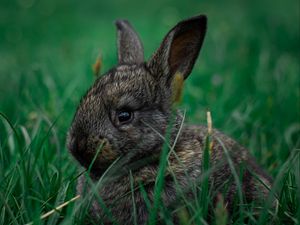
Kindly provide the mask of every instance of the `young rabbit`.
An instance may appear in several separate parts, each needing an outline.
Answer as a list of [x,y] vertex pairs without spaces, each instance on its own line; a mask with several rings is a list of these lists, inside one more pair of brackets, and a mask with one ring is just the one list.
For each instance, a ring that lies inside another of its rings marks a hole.
[[[116,21],[118,41],[118,65],[96,80],[94,84],[82,99],[74,117],[68,136],[68,147],[70,151],[83,167],[87,168],[90,176],[95,185],[90,185],[85,176],[81,176],[76,189],[81,196],[92,191],[92,186],[97,188],[98,197],[91,201],[90,215],[96,220],[108,224],[113,220],[120,224],[133,224],[133,210],[135,204],[137,224],[146,224],[149,214],[144,197],[139,187],[142,183],[150,202],[153,202],[155,182],[159,165],[159,161],[165,136],[168,132],[167,126],[171,125],[168,143],[175,146],[169,154],[165,177],[164,187],[161,198],[163,204],[167,207],[172,207],[178,198],[178,187],[193,200],[193,196],[190,191],[193,183],[201,185],[203,157],[208,129],[204,126],[190,126],[182,125],[183,118],[179,111],[173,116],[172,106],[180,85],[176,84],[178,78],[186,79],[190,73],[197,58],[205,36],[207,20],[206,16],[200,15],[181,21],[166,35],[157,51],[148,61],[144,62],[143,46],[139,38],[127,20],[120,20]],[[233,140],[214,129],[211,137],[212,147],[210,154],[210,164],[212,169],[209,175],[209,181],[216,193],[222,192],[230,212],[238,187],[238,183],[232,176],[234,168],[239,179],[246,202],[258,201],[267,197],[271,183],[271,179],[255,162],[249,154],[247,150]],[[173,222],[177,223],[175,214]],[[96,183],[101,179],[100,185]]]

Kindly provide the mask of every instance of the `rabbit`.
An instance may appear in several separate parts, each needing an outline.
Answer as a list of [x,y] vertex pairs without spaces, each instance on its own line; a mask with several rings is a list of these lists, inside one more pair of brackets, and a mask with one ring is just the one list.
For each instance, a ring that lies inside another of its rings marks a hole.
[[[173,85],[180,80],[184,81],[190,74],[200,51],[206,33],[207,19],[206,15],[199,15],[187,19],[180,22],[167,33],[158,49],[148,61],[144,61],[143,46],[137,34],[127,20],[116,20],[117,31],[118,65],[97,79],[81,100],[74,117],[67,136],[68,149],[81,166],[87,169],[89,176],[81,176],[78,181],[77,192],[81,195],[95,191],[98,196],[91,200],[89,215],[96,221],[100,221],[105,224],[109,224],[114,221],[119,224],[133,224],[133,205],[136,209],[136,219],[138,224],[145,224],[149,218],[149,213],[145,199],[139,188],[132,190],[131,185],[138,187],[142,184],[151,203],[153,202],[154,188],[160,161],[160,157],[169,125],[172,121],[168,143],[175,146],[169,156],[165,176],[165,181],[161,198],[162,204],[171,208],[178,198],[178,185],[191,199],[195,198],[190,193],[191,183],[197,184],[202,176],[202,170],[203,158],[208,128],[201,125],[184,125],[183,120],[183,113],[179,110],[173,110],[175,100],[174,95],[180,91],[181,85]],[[265,200],[269,194],[272,183],[271,177],[259,167],[248,151],[234,140],[228,137],[217,130],[213,129],[211,136],[210,164],[213,169],[208,180],[215,190],[221,190],[227,180],[233,177],[232,172],[225,149],[228,153],[236,171],[240,171],[239,166],[243,165],[241,188],[247,202]],[[229,211],[232,207],[235,195],[238,189],[236,182],[231,182],[224,197]],[[178,222],[175,215],[173,220]]]

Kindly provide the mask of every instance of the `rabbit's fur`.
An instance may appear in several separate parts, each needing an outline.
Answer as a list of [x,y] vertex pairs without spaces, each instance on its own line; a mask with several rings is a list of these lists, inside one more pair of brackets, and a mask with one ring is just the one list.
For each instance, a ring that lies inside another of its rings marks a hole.
[[[97,190],[98,198],[92,201],[90,212],[93,218],[109,223],[110,219],[105,212],[106,206],[114,220],[121,224],[133,224],[133,209],[131,181],[135,188],[142,184],[150,201],[153,201],[153,192],[159,164],[159,160],[168,124],[173,121],[169,143],[176,146],[169,156],[166,172],[164,190],[161,197],[164,205],[171,208],[178,197],[178,185],[190,198],[194,198],[190,190],[193,184],[201,183],[203,155],[206,139],[208,132],[206,126],[181,126],[183,118],[181,114],[177,112],[174,120],[171,120],[174,90],[172,84],[175,74],[187,78],[191,71],[199,52],[205,36],[207,19],[203,14],[180,22],[167,34],[159,48],[149,61],[144,62],[143,48],[139,38],[129,23],[123,19],[116,22],[118,33],[118,65],[96,80],[94,84],[82,99],[73,120],[68,136],[68,148],[83,167],[90,169],[90,175],[95,185],[99,179],[103,179]],[[213,130],[210,163],[213,169],[210,175],[210,184],[220,192],[225,183],[232,178],[232,169],[229,165],[227,151],[237,172],[242,178],[241,185],[246,201],[258,200],[268,195],[268,189],[271,185],[271,179],[254,161],[246,149],[216,130]],[[137,212],[138,224],[144,224],[148,217],[148,212],[144,198],[139,188],[134,191],[134,199]],[[224,196],[230,211],[237,188],[237,182],[232,181],[227,188],[227,192]],[[82,176],[79,180],[77,188],[79,194],[89,193],[91,185],[87,185],[86,177]],[[120,119],[119,115],[127,117],[125,122]],[[96,154],[97,156],[90,168],[91,163]],[[240,165],[245,168],[241,173]],[[99,196],[103,201],[99,202]]]

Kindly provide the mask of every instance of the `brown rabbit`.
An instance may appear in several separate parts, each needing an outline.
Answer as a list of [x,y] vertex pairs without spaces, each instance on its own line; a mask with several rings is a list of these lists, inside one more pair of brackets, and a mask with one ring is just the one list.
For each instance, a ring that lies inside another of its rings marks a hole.
[[[203,155],[208,131],[205,126],[182,126],[183,118],[180,112],[176,112],[175,120],[171,120],[173,102],[175,90],[174,77],[182,76],[182,80],[187,78],[190,73],[197,58],[205,36],[207,20],[206,16],[199,15],[180,22],[166,35],[157,51],[148,62],[144,62],[143,48],[139,38],[129,23],[125,20],[120,20],[116,22],[118,34],[118,65],[96,80],[92,87],[82,99],[73,120],[68,136],[68,148],[81,165],[89,170],[92,181],[96,184],[100,180],[99,184],[94,186],[82,175],[78,183],[77,190],[79,194],[89,193],[95,186],[98,197],[93,200],[90,210],[91,216],[97,221],[108,224],[113,220],[120,224],[133,224],[133,209],[135,204],[138,224],[145,224],[149,215],[143,195],[138,187],[142,184],[150,201],[153,202],[153,192],[158,169],[160,156],[168,124],[173,121],[170,133],[169,144],[175,146],[169,155],[165,178],[165,183],[162,195],[162,203],[167,207],[172,207],[178,196],[178,187],[191,198],[190,191],[192,183],[201,185]],[[221,192],[222,188],[227,181],[227,190],[224,196],[230,211],[237,188],[237,181],[228,182],[232,177],[233,166],[241,177],[241,185],[246,202],[256,201],[267,196],[269,192],[267,187],[271,187],[271,179],[255,162],[249,154],[247,150],[228,137],[213,129],[210,162],[212,169],[209,181],[217,192]],[[131,186],[132,182],[135,188],[133,192]],[[232,163],[228,163],[229,155]],[[111,213],[108,217],[106,209]],[[238,166],[244,166],[243,170]]]

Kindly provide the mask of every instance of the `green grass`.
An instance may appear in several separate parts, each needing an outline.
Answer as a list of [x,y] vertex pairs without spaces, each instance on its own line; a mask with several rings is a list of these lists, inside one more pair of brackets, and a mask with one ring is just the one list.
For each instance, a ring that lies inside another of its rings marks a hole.
[[[300,78],[300,30],[299,1],[294,0],[282,1],[278,0],[246,1],[231,0],[222,2],[218,1],[123,1],[48,1],[20,0],[16,1],[2,0],[0,4],[0,216],[0,224],[25,224],[32,221],[36,224],[83,224],[89,198],[70,203],[62,211],[55,213],[46,219],[40,220],[40,216],[74,197],[77,178],[81,172],[67,150],[65,144],[66,133],[80,98],[94,81],[92,66],[100,52],[103,58],[103,73],[117,62],[114,20],[118,18],[128,18],[139,33],[144,43],[146,58],[150,57],[168,30],[180,20],[202,12],[208,15],[208,32],[198,61],[185,85],[183,101],[180,107],[187,110],[186,118],[190,123],[206,124],[206,108],[211,110],[214,127],[233,137],[250,150],[260,164],[271,174],[275,181],[274,190],[278,194],[279,208],[272,212],[275,224],[299,224],[300,212],[299,204],[300,200],[300,98],[299,94]],[[188,224],[192,221],[204,224],[204,220],[208,218],[207,210],[211,205],[212,190],[207,186],[202,188],[210,194],[208,198],[195,187],[195,193],[201,201],[191,202],[184,200],[186,207],[174,209],[180,216],[182,223]],[[224,224],[228,217],[220,196],[218,207],[214,210],[215,218],[212,223],[219,225]],[[250,224],[265,224],[270,215],[266,206],[262,210],[259,218],[249,219]],[[169,210],[156,205],[154,217],[158,214],[164,218],[167,224],[172,224]],[[251,215],[251,209],[244,207],[236,217],[236,224],[242,224],[241,217]],[[164,181],[160,175],[157,180]]]

